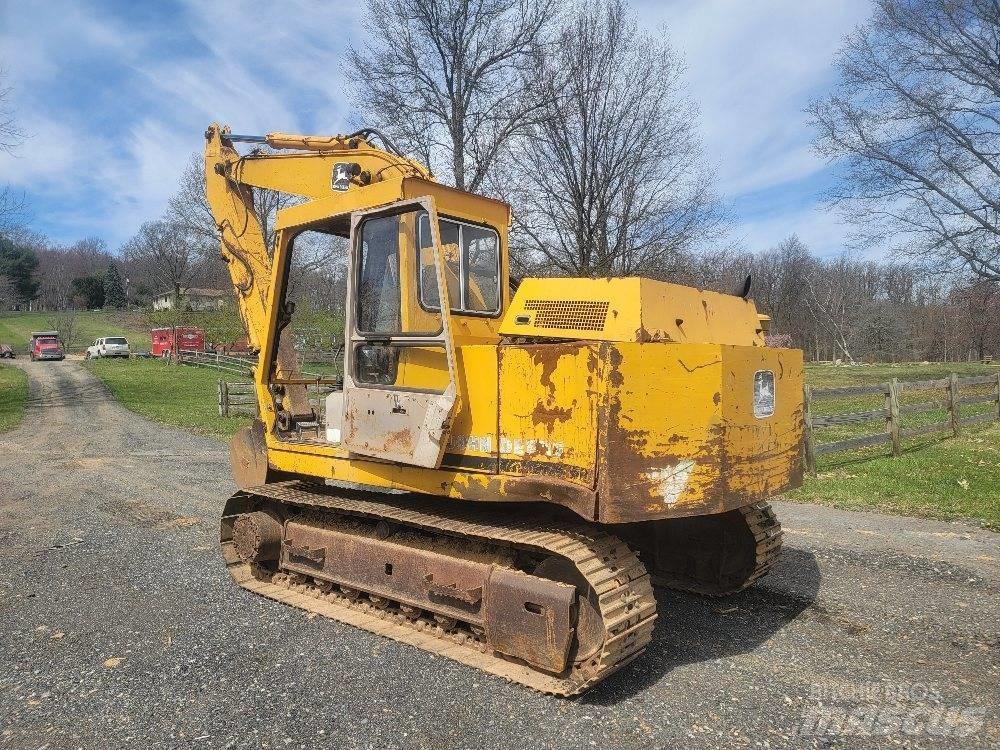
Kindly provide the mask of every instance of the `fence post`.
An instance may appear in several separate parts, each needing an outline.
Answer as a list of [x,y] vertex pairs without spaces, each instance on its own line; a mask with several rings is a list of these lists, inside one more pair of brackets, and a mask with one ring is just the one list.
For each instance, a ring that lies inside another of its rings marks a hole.
[[804,404],[805,470],[812,476],[816,476],[816,460],[814,448],[814,442],[812,422],[811,404],[812,400],[812,387],[807,384],[804,388]]
[[958,377],[956,372],[951,372],[949,382],[949,408],[951,424],[954,436],[958,436],[960,432],[959,398],[958,393]]
[[219,410],[220,416],[227,417],[229,416],[229,402],[228,383],[223,379],[219,379],[218,383],[219,393]]
[[997,418],[1000,419],[1000,372],[998,372],[997,375]]
[[888,392],[886,397],[887,425],[892,443],[892,455],[897,456],[901,455],[899,413],[899,387],[897,378],[892,378],[888,385]]

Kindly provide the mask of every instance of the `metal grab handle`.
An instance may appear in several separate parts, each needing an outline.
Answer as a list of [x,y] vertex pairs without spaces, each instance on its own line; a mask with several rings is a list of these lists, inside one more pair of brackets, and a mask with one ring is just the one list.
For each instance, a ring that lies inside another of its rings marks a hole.
[[455,583],[447,584],[435,583],[433,574],[425,574],[424,580],[429,592],[444,597],[453,599],[473,605],[479,603],[482,599],[483,586],[481,586],[463,591],[459,589]]

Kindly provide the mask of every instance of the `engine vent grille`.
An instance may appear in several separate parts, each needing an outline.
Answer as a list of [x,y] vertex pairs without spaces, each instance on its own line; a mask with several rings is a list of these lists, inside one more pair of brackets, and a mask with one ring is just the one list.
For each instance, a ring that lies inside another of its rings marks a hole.
[[609,301],[575,300],[525,300],[525,310],[535,312],[534,327],[543,328],[595,331],[603,331],[609,307]]

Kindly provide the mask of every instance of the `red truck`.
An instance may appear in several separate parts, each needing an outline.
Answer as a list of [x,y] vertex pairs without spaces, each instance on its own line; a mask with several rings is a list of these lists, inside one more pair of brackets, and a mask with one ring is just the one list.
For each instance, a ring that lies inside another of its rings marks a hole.
[[155,357],[169,357],[176,350],[182,350],[203,351],[205,347],[205,332],[195,327],[165,327],[151,330],[151,355]]
[[30,338],[29,352],[31,361],[42,360],[61,360],[65,359],[65,353],[59,335],[58,331],[40,331],[38,332],[32,332]]

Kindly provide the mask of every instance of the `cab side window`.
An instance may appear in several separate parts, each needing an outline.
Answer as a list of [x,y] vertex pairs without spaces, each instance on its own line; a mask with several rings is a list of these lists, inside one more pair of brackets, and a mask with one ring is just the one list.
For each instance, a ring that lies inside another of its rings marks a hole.
[[[440,218],[439,227],[451,311],[455,313],[496,315],[500,308],[500,257],[499,238],[496,231],[490,228]],[[422,213],[419,223],[420,267],[419,291],[421,305],[428,310],[438,309],[437,280],[433,260],[433,242],[428,214]]]

